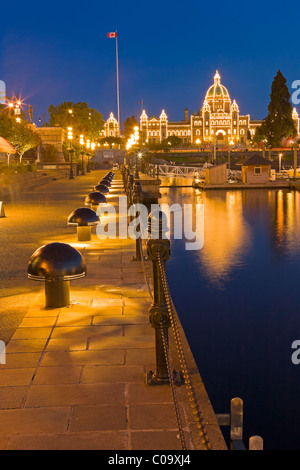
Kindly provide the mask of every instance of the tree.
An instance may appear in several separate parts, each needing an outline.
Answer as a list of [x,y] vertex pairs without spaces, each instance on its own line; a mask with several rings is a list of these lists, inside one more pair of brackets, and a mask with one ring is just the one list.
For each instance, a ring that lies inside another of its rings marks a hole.
[[89,107],[87,103],[83,102],[74,103],[72,102],[64,102],[57,106],[49,105],[48,112],[50,117],[49,122],[49,126],[59,126],[65,129],[68,127],[72,127],[74,137],[79,138],[80,134],[91,140],[97,141],[99,138],[99,132],[104,128],[103,115],[98,111]]
[[41,158],[44,163],[51,162],[57,162],[58,160],[58,151],[56,147],[54,145],[50,144],[45,144],[41,146]]
[[100,141],[101,144],[107,144],[111,149],[113,145],[113,144],[120,145],[124,142],[123,141],[121,137],[116,137],[110,136],[108,137],[102,138]]
[[168,137],[161,143],[167,148],[178,147],[182,144],[182,139],[177,136],[173,135]]
[[297,132],[292,116],[292,105],[290,101],[290,95],[285,78],[279,69],[276,76],[275,76],[271,87],[270,102],[268,106],[268,114],[256,131],[254,139],[255,142],[266,140],[268,145],[274,147],[280,147],[284,138],[294,137]]
[[14,118],[10,117],[3,113],[0,113],[0,135],[8,141],[14,147],[18,154],[20,159],[20,163],[22,162],[22,158],[25,152],[31,149],[36,147],[41,144],[41,140],[39,135],[29,127],[29,125],[23,122],[17,122]]
[[137,127],[139,128],[139,125],[137,120],[136,120],[135,116],[131,116],[126,119],[123,125],[124,127],[124,137],[126,141],[129,139],[132,134],[134,134],[134,128]]

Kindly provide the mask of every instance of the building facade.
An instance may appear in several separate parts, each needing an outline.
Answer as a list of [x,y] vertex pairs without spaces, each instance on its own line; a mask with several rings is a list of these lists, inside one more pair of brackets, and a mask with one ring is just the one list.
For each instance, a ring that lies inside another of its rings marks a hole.
[[113,113],[110,113],[110,116],[104,125],[104,129],[101,131],[100,136],[101,138],[106,137],[120,137],[121,133],[120,132],[120,128],[118,120],[115,118]]
[[[253,137],[257,126],[261,124],[261,120],[251,120],[249,114],[240,114],[239,106],[235,100],[231,100],[229,93],[226,87],[221,84],[221,76],[217,70],[214,79],[214,83],[207,90],[203,104],[199,112],[189,115],[187,107],[185,110],[185,120],[177,122],[169,121],[167,115],[163,109],[159,117],[153,116],[149,119],[144,109],[140,118],[140,130],[142,134],[143,143],[159,143],[171,136],[176,136],[180,138],[184,144],[191,144],[195,146],[207,146],[214,145],[221,147],[240,144],[247,145]],[[293,109],[293,117],[298,134],[299,132],[299,117],[296,109]]]

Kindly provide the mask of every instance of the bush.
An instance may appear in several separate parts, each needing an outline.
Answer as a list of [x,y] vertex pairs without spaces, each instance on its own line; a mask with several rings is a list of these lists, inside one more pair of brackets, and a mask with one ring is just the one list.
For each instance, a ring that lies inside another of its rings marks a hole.
[[4,165],[0,165],[0,174],[4,175],[8,175],[24,173],[35,171],[37,170],[37,166],[32,164],[18,165],[12,164],[14,165],[10,165],[2,164]]

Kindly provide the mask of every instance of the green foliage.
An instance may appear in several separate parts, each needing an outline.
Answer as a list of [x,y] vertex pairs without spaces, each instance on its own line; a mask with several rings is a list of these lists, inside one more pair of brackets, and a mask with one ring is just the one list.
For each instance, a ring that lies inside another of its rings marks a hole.
[[112,148],[112,144],[121,145],[123,143],[123,139],[120,137],[115,137],[109,136],[111,137],[106,137],[101,139],[100,142],[102,144],[108,144],[109,147]]
[[7,140],[15,149],[18,153],[21,162],[24,153],[29,150],[36,147],[41,144],[41,140],[39,135],[34,131],[30,128],[28,124],[22,121],[20,122],[16,122],[15,118],[10,117],[5,113],[0,113],[0,136]]
[[96,141],[99,139],[99,132],[104,128],[103,115],[98,111],[89,107],[87,103],[83,102],[74,103],[72,102],[64,102],[57,106],[49,105],[48,112],[50,117],[49,122],[49,126],[59,126],[66,130],[68,126],[73,128],[73,137],[79,139],[79,135],[84,135],[88,139]]
[[58,160],[58,152],[57,148],[53,145],[49,144],[43,144],[41,148],[41,156],[42,162],[46,163],[53,162],[57,162]]
[[182,146],[182,139],[177,136],[172,135],[172,136],[167,137],[162,143],[166,148],[170,148],[179,147],[181,144]]
[[265,139],[267,144],[273,147],[280,147],[284,138],[294,137],[297,133],[294,122],[292,118],[292,105],[290,101],[290,95],[285,78],[278,69],[277,75],[275,76],[271,87],[270,102],[268,106],[268,115],[263,121],[261,125],[257,128],[255,136],[253,140],[257,143]]
[[30,165],[23,165],[17,164],[19,165],[13,164],[9,165],[5,164],[1,164],[0,167],[0,175],[11,175],[15,174],[24,173],[35,171],[37,170],[37,166],[29,164]]
[[134,115],[126,119],[123,125],[124,126],[124,130],[123,134],[126,141],[130,138],[131,134],[134,134],[134,127],[139,127],[139,124]]

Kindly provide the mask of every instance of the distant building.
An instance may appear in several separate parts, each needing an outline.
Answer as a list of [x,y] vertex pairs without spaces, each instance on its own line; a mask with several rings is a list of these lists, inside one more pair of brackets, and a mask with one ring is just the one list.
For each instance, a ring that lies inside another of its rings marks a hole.
[[120,132],[120,127],[117,119],[115,118],[113,113],[110,113],[110,116],[104,125],[104,130],[102,131],[100,136],[104,138],[105,137],[120,137],[121,133]]
[[5,105],[6,103],[6,86],[4,81],[0,80],[0,104]]
[[[158,143],[171,136],[177,136],[182,139],[183,143],[205,146],[211,144],[221,147],[239,144],[247,144],[255,134],[256,127],[260,125],[262,121],[258,120],[251,120],[249,114],[240,114],[239,106],[235,100],[231,100],[228,90],[221,83],[221,77],[217,70],[214,79],[214,83],[207,90],[203,104],[198,113],[192,113],[189,117],[188,108],[185,109],[185,120],[176,122],[168,120],[165,110],[162,111],[159,117],[153,116],[149,118],[144,109],[140,117],[140,128],[142,135],[143,142]],[[299,116],[295,108],[293,111],[293,117],[297,131],[299,132]]]
[[270,179],[271,161],[263,157],[259,154],[255,154],[250,157],[243,163],[242,168],[242,183],[268,183]]

